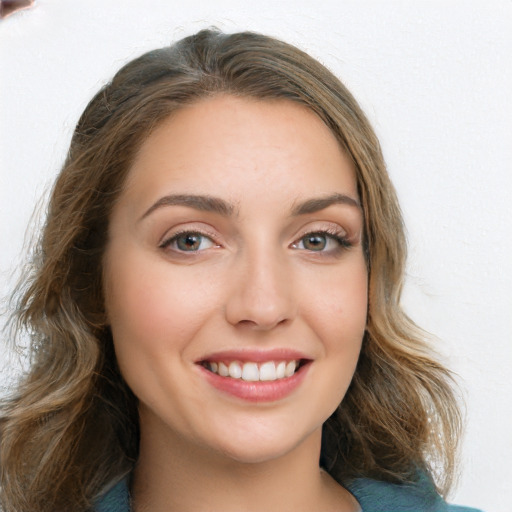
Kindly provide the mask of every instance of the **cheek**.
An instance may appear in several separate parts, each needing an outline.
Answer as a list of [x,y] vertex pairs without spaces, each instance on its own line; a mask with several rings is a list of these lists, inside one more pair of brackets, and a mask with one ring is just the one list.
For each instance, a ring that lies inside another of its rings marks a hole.
[[339,272],[327,274],[317,287],[316,292],[309,302],[309,315],[316,320],[318,329],[322,332],[325,342],[335,349],[342,350],[354,348],[358,350],[366,327],[368,300],[368,280],[366,266],[363,258]]
[[107,312],[119,360],[129,355],[136,356],[143,352],[158,358],[167,351],[180,350],[185,341],[191,338],[208,313],[208,304],[211,308],[211,294],[207,294],[197,283],[201,281],[201,276],[191,276],[189,272],[177,271],[161,258],[150,260],[146,257],[128,254],[120,263],[109,267],[106,290]]
[[[325,273],[317,272],[317,284],[314,295],[310,297],[306,312],[308,323],[319,339],[321,347],[321,353],[317,361],[317,365],[312,367],[314,379],[317,386],[313,391],[311,401],[318,416],[324,421],[332,414],[343,400],[355,372],[366,327],[368,296],[367,288],[368,284],[366,265],[363,258],[360,260],[352,261],[350,265],[341,266],[336,269],[326,269]],[[318,400],[318,396],[323,396],[323,400]]]

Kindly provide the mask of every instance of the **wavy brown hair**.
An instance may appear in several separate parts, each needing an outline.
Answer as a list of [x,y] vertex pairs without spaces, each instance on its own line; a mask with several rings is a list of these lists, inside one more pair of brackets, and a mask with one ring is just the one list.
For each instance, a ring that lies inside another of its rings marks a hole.
[[173,45],[147,53],[124,66],[92,99],[76,126],[67,158],[54,186],[42,235],[33,260],[32,270],[18,291],[14,324],[18,332],[27,331],[31,339],[31,366],[13,395],[2,403],[0,418],[1,501],[6,512],[86,511],[104,487],[130,471],[138,457],[138,420],[136,399],[121,377],[115,359],[111,334],[105,319],[101,260],[106,246],[109,216],[139,147],[159,123],[182,106],[219,93],[262,99],[277,99],[298,102],[315,112],[328,126],[354,164],[365,221],[364,239],[369,275],[368,321],[357,369],[345,399],[324,425],[320,463],[340,482],[360,476],[398,482],[413,481],[421,471],[435,479],[441,493],[447,490],[452,476],[460,421],[449,372],[431,357],[425,338],[399,307],[406,253],[403,223],[395,193],[388,176],[378,140],[353,96],[329,70],[299,49],[270,37],[248,32],[226,35],[214,30],[204,30]]

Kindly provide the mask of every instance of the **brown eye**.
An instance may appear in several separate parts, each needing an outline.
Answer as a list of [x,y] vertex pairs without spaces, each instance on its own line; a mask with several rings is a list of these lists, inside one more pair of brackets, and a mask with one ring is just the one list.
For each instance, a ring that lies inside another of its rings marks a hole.
[[324,250],[327,245],[327,236],[319,234],[309,234],[302,238],[303,247],[307,250],[316,251],[320,251]]
[[182,252],[196,252],[204,250],[214,246],[214,242],[208,237],[200,233],[194,232],[183,232],[175,235],[161,244],[160,248],[167,248]]

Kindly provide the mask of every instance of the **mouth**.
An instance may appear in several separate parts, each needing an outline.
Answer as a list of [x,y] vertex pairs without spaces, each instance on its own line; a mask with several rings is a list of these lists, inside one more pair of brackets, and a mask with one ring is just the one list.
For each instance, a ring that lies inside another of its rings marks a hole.
[[292,360],[272,360],[261,362],[249,361],[243,362],[238,360],[212,361],[205,360],[200,362],[201,366],[213,374],[232,379],[239,379],[248,382],[270,382],[290,378],[302,367],[310,361],[303,359],[294,359]]
[[219,391],[247,402],[271,403],[284,399],[295,392],[299,388],[306,377],[313,362],[302,354],[292,350],[282,349],[277,349],[269,351],[228,351],[207,356],[195,363],[207,382]]

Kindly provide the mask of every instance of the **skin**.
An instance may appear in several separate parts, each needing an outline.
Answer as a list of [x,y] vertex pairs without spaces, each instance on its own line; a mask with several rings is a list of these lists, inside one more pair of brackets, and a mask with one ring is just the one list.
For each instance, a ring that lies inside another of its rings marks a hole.
[[[239,511],[359,510],[355,499],[318,467],[322,424],[342,401],[355,370],[366,322],[367,302],[367,270],[362,248],[362,218],[353,166],[324,122],[308,109],[287,100],[263,101],[219,95],[180,109],[158,127],[141,146],[110,220],[110,235],[104,263],[106,307],[121,372],[139,400],[141,431],[140,458],[131,483],[136,511],[206,510]],[[276,401],[252,402],[224,393],[210,384],[198,362],[218,350],[249,350],[264,351],[276,348],[299,350],[310,362],[301,384],[288,395]],[[224,211],[206,211],[193,204],[175,204],[162,198],[176,194],[214,197],[228,204]],[[330,197],[336,192],[350,200],[319,205],[298,215],[297,206],[311,199]],[[183,231],[202,234],[191,247],[175,235]],[[312,243],[307,233],[317,236]],[[344,237],[341,244],[333,236]]]

